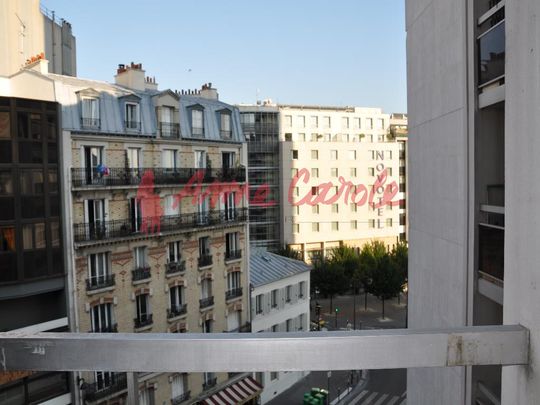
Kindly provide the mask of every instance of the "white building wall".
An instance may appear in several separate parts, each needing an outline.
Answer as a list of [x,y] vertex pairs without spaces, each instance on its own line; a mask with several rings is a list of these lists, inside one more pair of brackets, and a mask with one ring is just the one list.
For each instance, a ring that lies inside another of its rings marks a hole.
[[[310,305],[309,301],[310,281],[310,273],[307,271],[302,273],[258,287],[255,287],[251,293],[252,319],[252,332],[272,331],[272,325],[280,325],[283,331],[284,323],[289,319],[297,320],[302,313],[304,321],[302,325],[302,331],[309,331],[309,327]],[[307,375],[309,371],[301,372],[278,372],[276,379],[271,380],[271,373],[267,372],[263,373],[263,383],[264,389],[261,395],[261,403],[263,404],[268,402],[289,388]],[[270,308],[270,297],[271,291],[276,289],[280,291],[277,308]],[[264,295],[263,303],[264,303],[263,313],[259,314],[255,314],[256,297],[261,294]],[[288,285],[292,285],[293,296],[290,304],[284,301],[284,290]],[[299,298],[297,286],[301,282],[305,282],[304,298]],[[293,322],[298,330],[300,324]]]
[[[468,269],[468,117],[467,13],[466,0],[406,0],[408,84],[409,154],[408,168],[409,190],[409,328],[430,328],[467,325]],[[465,370],[461,368],[440,369],[409,369],[407,377],[407,404],[465,404]]]

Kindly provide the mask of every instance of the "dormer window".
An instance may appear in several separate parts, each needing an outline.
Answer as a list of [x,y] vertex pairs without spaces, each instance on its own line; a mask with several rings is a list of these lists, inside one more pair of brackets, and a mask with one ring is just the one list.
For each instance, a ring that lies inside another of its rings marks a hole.
[[81,124],[82,128],[99,128],[100,126],[99,101],[99,99],[94,97],[85,97],[81,99],[82,112],[81,119]]
[[129,130],[140,131],[140,107],[138,103],[126,102],[125,107],[125,128]]
[[161,136],[167,138],[177,138],[179,134],[179,124],[174,122],[174,111],[175,113],[174,107],[165,106],[160,107],[159,118]]
[[205,136],[204,135],[204,129],[203,110],[198,108],[193,108],[191,111],[191,128],[192,136],[199,137]]
[[224,111],[220,112],[220,134],[222,138],[225,138],[230,139],[232,134],[231,127],[231,115],[230,111]]

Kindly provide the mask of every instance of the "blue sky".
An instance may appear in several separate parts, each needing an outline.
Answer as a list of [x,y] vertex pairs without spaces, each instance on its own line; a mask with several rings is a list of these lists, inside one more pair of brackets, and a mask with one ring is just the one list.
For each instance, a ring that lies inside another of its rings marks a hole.
[[260,99],[269,98],[281,103],[293,103],[381,107],[387,112],[406,112],[406,82],[404,0],[266,0],[191,1],[179,0],[116,0],[102,1],[42,0],[42,4],[72,24],[77,40],[78,76],[112,82],[118,63],[141,62],[148,75],[155,76],[160,88],[187,89],[199,88],[202,83],[213,82],[223,100],[230,103],[255,102],[258,93]]

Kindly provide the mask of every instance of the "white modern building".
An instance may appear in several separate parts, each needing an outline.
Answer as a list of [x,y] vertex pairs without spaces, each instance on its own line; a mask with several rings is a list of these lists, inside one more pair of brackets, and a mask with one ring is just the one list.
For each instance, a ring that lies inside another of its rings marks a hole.
[[[282,244],[302,252],[304,259],[309,260],[317,255],[325,255],[327,251],[343,244],[354,247],[360,247],[367,242],[376,239],[390,245],[406,237],[405,211],[405,194],[404,157],[406,136],[401,136],[399,141],[391,126],[392,116],[377,108],[289,105],[279,105],[280,117],[280,165]],[[396,191],[391,200],[396,203],[377,206],[392,183]],[[406,115],[402,114],[392,125],[406,123]],[[385,180],[379,180],[384,172],[388,175]]]
[[409,328],[443,328],[482,325],[520,324],[530,330],[529,365],[512,367],[482,366],[433,369],[410,369],[408,375],[407,402],[414,404],[537,404],[540,397],[539,350],[540,330],[537,251],[540,244],[540,213],[538,209],[540,174],[537,152],[540,148],[538,106],[540,102],[540,44],[539,27],[540,3],[536,0],[406,0],[408,71],[410,208],[409,215]]
[[[309,331],[309,324],[310,304],[309,300],[310,282],[310,266],[301,261],[258,250],[250,256],[250,264],[249,264],[251,283],[252,332],[286,332]],[[273,372],[257,373],[257,379],[264,387],[261,397],[261,403],[264,404],[277,396],[307,375],[309,371],[302,371],[280,372]]]

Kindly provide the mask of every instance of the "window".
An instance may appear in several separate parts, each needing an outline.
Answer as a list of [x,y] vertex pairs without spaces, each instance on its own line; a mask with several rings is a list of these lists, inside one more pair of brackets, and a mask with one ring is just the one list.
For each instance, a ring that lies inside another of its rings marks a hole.
[[369,229],[370,227],[371,229],[375,228],[375,221],[374,219],[370,219],[368,222]]
[[349,160],[356,160],[356,150],[349,150],[348,152],[348,156]]
[[292,133],[285,133],[285,141],[287,142],[291,142],[292,140]]
[[331,160],[338,160],[338,151],[336,150],[331,150],[330,153]]
[[330,128],[331,124],[331,118],[329,116],[325,116],[324,118],[323,116],[323,122],[324,128]]
[[319,223],[317,222],[313,222],[312,225],[312,231],[315,232],[319,232]]
[[0,112],[0,139],[11,139],[10,116],[9,112]]
[[316,186],[312,186],[311,189],[311,195],[314,196],[318,194],[318,187]]
[[298,150],[292,150],[292,159],[296,159],[294,160],[298,159]]
[[227,139],[231,137],[232,133],[231,126],[231,116],[230,112],[221,112],[220,115],[220,133],[222,137]]
[[143,293],[136,296],[136,310],[135,327],[137,328],[142,327],[148,325],[152,323],[152,316],[150,312],[149,297],[148,293]]
[[370,176],[374,176],[375,175],[375,171],[373,167],[369,167],[371,168],[368,168],[368,173]]
[[334,177],[338,177],[339,173],[338,175],[338,168],[331,168],[331,176]]
[[193,108],[191,111],[191,128],[192,136],[200,136],[198,137],[204,136],[204,129],[203,110],[201,109]]
[[276,324],[272,326],[271,329],[272,332],[278,332],[279,330],[279,325]]
[[300,206],[296,205],[298,206],[294,206],[293,209],[293,213],[298,216],[299,214],[300,216]]
[[304,128],[306,124],[305,120],[305,116],[298,116],[297,118],[298,122],[298,126],[302,128]]
[[[169,126],[173,121],[172,117],[173,119],[174,108],[169,106],[163,106],[161,107],[160,108],[160,123],[163,124],[169,124],[165,126]],[[168,128],[163,128],[163,125],[162,127],[162,131],[163,133],[163,129],[170,129]]]
[[279,291],[276,289],[275,289],[271,291],[271,306],[272,308],[276,308],[278,305],[278,295]]
[[290,115],[285,115],[284,118],[285,126],[287,127],[291,127],[292,125],[292,116]]
[[125,103],[125,125],[126,129],[136,130],[140,130],[139,104],[135,103]]
[[311,127],[313,128],[317,128],[318,126],[318,117],[316,116],[311,116]]
[[139,269],[148,267],[147,264],[147,250],[146,246],[140,246],[134,248],[134,261],[135,269]]
[[304,330],[305,318],[305,314],[300,314],[298,317],[298,331],[300,331]]
[[92,128],[99,127],[100,125],[99,103],[99,99],[95,98],[82,98],[81,103],[82,113],[81,124],[83,128]]
[[127,151],[128,167],[131,169],[140,169],[141,167],[140,154],[140,148],[128,148]]
[[195,153],[195,168],[199,169],[203,169],[206,168],[207,158],[207,156],[206,151],[200,150],[196,150]]
[[311,159],[314,160],[318,160],[318,150],[311,150]]
[[350,223],[351,229],[354,230],[358,229],[358,224],[357,220],[352,220]]
[[152,387],[148,387],[139,391],[139,396],[138,394],[139,400],[139,405],[154,405],[155,398],[154,397],[154,388]]
[[316,178],[320,177],[319,176],[319,169],[317,168],[312,168],[311,171],[311,177]]
[[330,133],[325,133],[324,136],[324,141],[326,142],[330,142],[332,141],[332,137]]
[[305,142],[306,141],[306,137],[305,133],[299,133],[298,136],[298,140],[302,142]]
[[293,330],[292,327],[292,319],[287,319],[286,322],[286,330],[287,332],[291,332]]
[[241,288],[241,272],[237,271],[233,272],[231,272],[227,274],[227,287],[229,291]]
[[354,118],[353,123],[354,130],[355,129],[360,129],[361,127],[361,119],[359,118]]
[[256,314],[261,314],[263,311],[263,296],[264,295],[260,294],[256,296],[256,300],[255,304]]
[[386,167],[387,172],[387,176],[392,176],[392,168],[388,167],[387,169]]
[[312,213],[315,214],[319,214],[319,205],[313,205],[312,208]]
[[109,255],[107,251],[103,253],[91,254],[88,257],[88,267],[89,271],[88,278],[88,288],[95,288],[104,287],[108,284],[109,278]]
[[355,168],[350,168],[350,176],[352,177],[356,177],[357,175],[357,169]]
[[356,213],[357,211],[358,205],[355,203],[351,203],[350,206],[351,212]]
[[23,225],[23,249],[26,250],[45,249],[46,245],[45,230],[45,223],[35,223],[33,224],[27,224]]
[[273,380],[271,381],[278,379],[278,372],[270,372],[270,380]]
[[341,124],[342,128],[347,129],[349,128],[349,118],[347,117],[342,117],[341,122]]
[[169,242],[168,245],[168,262],[171,263],[180,262],[181,260],[181,242],[179,241],[175,241],[173,242]]
[[209,237],[205,236],[206,237],[200,237],[199,240],[199,256],[202,257],[210,255],[210,244]]
[[293,191],[294,195],[294,196],[298,197],[299,195],[299,187],[295,187]]
[[180,315],[180,312],[185,302],[184,286],[177,285],[179,286],[174,286],[170,287],[169,291],[170,305],[171,313],[174,313],[176,315]]
[[177,167],[177,150],[164,149],[162,153],[163,167],[166,169],[176,169]]
[[299,224],[295,223],[293,223],[292,226],[292,232],[296,234],[298,234],[300,232],[300,228]]
[[388,211],[392,211],[393,208],[391,203],[389,201],[386,205],[387,212]]
[[371,118],[366,118],[366,125],[367,129],[373,129],[373,119]]
[[238,232],[235,232],[231,233],[227,233],[226,236],[226,258],[229,259],[237,259],[241,257],[240,254],[239,233]]
[[23,218],[30,218],[45,217],[44,183],[44,179],[43,170],[39,169],[21,169],[19,173],[19,179],[21,198],[21,213]]
[[334,213],[339,213],[339,205],[337,204],[332,204],[331,208],[331,212]]
[[392,218],[387,218],[386,221],[386,226],[388,227],[392,227],[393,222]]
[[197,207],[197,220],[199,225],[203,225],[208,224],[209,220],[209,195],[204,198],[199,200]]
[[319,138],[320,138],[323,136],[316,133],[312,133],[311,136],[311,142],[318,142]]
[[114,326],[112,304],[110,303],[104,303],[102,304],[96,305],[91,308],[91,322],[92,332],[100,333],[109,332],[114,332]]
[[241,322],[241,313],[243,313],[239,310],[235,310],[237,311],[230,311],[227,316],[227,331],[230,332],[238,332],[240,328]]
[[178,374],[173,376],[171,387],[172,392],[171,393],[171,398],[173,403],[175,403],[175,399],[179,398],[184,396],[184,395],[188,389],[188,383],[186,374]]
[[339,231],[339,223],[337,222],[332,222],[331,227],[332,231]]
[[299,284],[298,290],[299,292],[299,298],[301,298],[305,297],[306,293],[306,283],[305,281],[301,281]]

